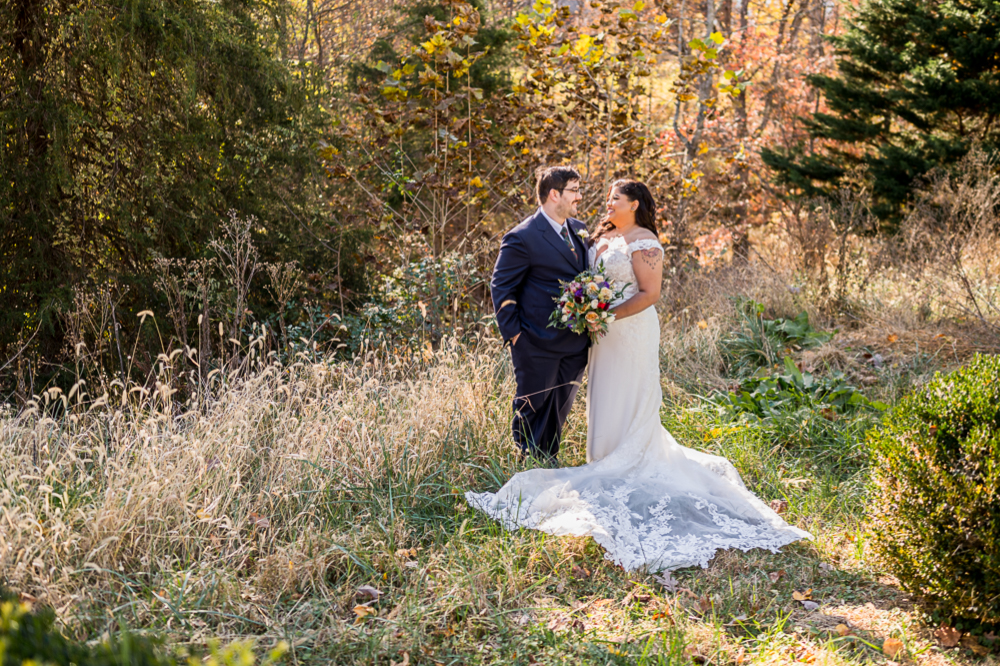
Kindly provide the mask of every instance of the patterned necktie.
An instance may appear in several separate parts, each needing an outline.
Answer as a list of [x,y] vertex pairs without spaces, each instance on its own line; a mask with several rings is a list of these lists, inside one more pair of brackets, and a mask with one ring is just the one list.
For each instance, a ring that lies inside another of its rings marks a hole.
[[568,224],[564,223],[561,230],[561,234],[560,234],[574,255],[576,254],[576,250],[572,242],[568,229]]

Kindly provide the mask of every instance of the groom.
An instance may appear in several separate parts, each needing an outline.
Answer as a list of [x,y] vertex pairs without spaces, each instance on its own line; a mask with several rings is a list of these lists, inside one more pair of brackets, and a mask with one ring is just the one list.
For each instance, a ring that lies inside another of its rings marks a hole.
[[572,218],[581,199],[579,173],[568,167],[548,167],[537,170],[536,196],[541,207],[504,236],[491,280],[492,297],[500,332],[504,342],[510,344],[517,388],[512,426],[513,436],[523,455],[528,454],[552,463],[556,462],[563,427],[578,389],[588,358],[589,337],[564,329],[548,328],[549,318],[561,293],[560,281],[570,281],[587,267],[586,248],[580,233],[586,233],[585,224]]

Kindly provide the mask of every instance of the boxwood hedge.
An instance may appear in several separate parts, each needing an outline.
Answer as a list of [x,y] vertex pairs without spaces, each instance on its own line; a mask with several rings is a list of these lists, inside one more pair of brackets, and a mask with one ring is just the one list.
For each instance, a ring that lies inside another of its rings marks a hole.
[[942,617],[971,620],[991,624],[1000,622],[1000,355],[977,355],[964,367],[948,375],[939,374],[930,382],[902,400],[869,436],[872,468],[872,489],[868,511],[868,524],[873,550],[884,569],[899,580],[903,588],[926,600]]

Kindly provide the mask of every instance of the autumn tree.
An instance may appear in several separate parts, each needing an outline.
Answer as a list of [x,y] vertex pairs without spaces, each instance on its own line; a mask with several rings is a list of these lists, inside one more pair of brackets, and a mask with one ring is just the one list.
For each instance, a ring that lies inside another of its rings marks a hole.
[[[671,10],[674,23],[671,54],[682,68],[704,46],[717,52],[716,67],[692,68],[687,90],[677,90],[669,127],[661,133],[668,150],[670,168],[678,180],[672,189],[670,235],[674,238],[721,229],[730,240],[726,245],[739,256],[747,256],[749,228],[769,222],[779,199],[759,156],[764,147],[790,147],[809,139],[796,117],[824,108],[820,96],[804,82],[808,75],[827,71],[831,65],[826,38],[838,30],[840,5],[819,0],[785,0],[779,3],[756,0],[741,2],[711,0],[693,6],[681,1]],[[713,33],[725,39],[720,43],[712,39]]]
[[804,121],[810,139],[788,150],[766,149],[761,153],[765,163],[776,171],[778,181],[794,194],[808,196],[829,195],[859,172],[870,186],[875,212],[889,227],[898,219],[917,181],[936,166],[953,164],[978,143],[988,151],[996,151],[1000,130],[995,121],[1000,110],[1000,79],[997,75],[997,54],[1000,50],[1000,3],[989,1],[970,3],[910,0],[890,0],[864,3],[844,34],[832,40],[837,50],[837,76],[817,75],[808,78],[830,110],[814,113]]

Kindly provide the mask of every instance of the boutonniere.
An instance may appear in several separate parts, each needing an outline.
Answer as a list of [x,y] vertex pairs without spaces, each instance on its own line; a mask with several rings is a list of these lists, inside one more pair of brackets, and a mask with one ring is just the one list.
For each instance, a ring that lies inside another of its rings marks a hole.
[[587,230],[585,229],[581,229],[576,232],[577,234],[581,239],[581,240],[585,241],[589,238],[589,234]]

